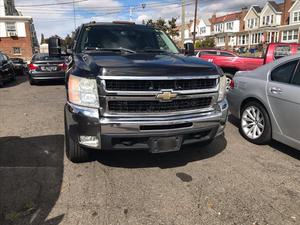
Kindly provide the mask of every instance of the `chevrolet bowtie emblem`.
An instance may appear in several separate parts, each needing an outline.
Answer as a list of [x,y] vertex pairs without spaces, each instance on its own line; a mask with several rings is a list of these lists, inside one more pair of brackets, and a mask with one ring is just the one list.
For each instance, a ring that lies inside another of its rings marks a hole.
[[160,100],[161,101],[170,101],[178,96],[176,95],[178,94],[171,92],[173,91],[163,91],[162,93],[157,95],[156,98]]

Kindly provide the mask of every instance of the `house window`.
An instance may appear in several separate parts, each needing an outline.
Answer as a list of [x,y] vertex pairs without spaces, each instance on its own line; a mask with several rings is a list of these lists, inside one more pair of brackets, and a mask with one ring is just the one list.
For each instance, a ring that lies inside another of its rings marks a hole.
[[266,25],[269,25],[270,21],[270,16],[267,16],[266,19]]
[[218,37],[217,39],[217,43],[220,44],[224,44],[225,42],[225,37]]
[[265,25],[265,15],[263,18],[263,25]]
[[295,30],[291,30],[283,31],[282,40],[285,41],[298,41],[298,31],[296,28]]
[[274,20],[274,15],[271,15],[271,24],[273,24]]
[[200,30],[200,34],[202,34],[206,33],[206,27],[201,27]]
[[21,48],[19,47],[13,47],[13,54],[16,55],[20,55],[21,53]]
[[253,19],[248,19],[248,28],[251,28],[249,29],[253,28]]
[[257,44],[261,43],[261,38],[262,40],[261,36],[262,38],[263,33],[255,33],[251,35],[251,44]]
[[233,22],[228,22],[230,23],[226,23],[226,26],[227,30],[233,30]]
[[257,18],[254,19],[254,18],[250,19],[248,21],[248,28],[251,29],[257,26]]
[[6,30],[8,33],[11,32],[16,32],[16,24],[13,22],[7,22],[6,25]]
[[215,27],[217,29],[214,29],[218,32],[222,32],[223,30],[223,24],[219,24],[215,25]]
[[248,42],[248,35],[240,35],[238,39],[239,46],[240,45],[246,45]]
[[300,22],[300,11],[296,12],[294,12],[293,21],[296,22]]
[[282,40],[285,41],[287,40],[287,31],[284,31],[283,34]]
[[298,40],[298,30],[294,30],[293,36],[293,40]]

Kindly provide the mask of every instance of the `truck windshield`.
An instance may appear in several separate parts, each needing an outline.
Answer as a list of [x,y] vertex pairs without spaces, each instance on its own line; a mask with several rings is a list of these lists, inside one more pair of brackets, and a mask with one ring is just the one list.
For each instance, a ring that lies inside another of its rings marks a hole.
[[78,51],[82,52],[86,50],[108,50],[125,49],[130,50],[134,52],[158,52],[160,51],[174,53],[176,54],[179,53],[178,49],[168,36],[163,32],[159,30],[152,28],[140,26],[113,26],[94,26],[86,27],[81,37],[80,43],[78,47]]

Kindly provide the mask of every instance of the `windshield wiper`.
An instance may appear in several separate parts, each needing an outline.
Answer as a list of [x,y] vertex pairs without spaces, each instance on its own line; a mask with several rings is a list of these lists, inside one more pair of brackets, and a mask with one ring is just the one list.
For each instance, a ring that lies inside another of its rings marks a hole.
[[157,53],[170,53],[170,52],[165,50],[159,49],[145,49],[141,51],[144,52],[149,52],[152,53],[150,52]]
[[115,52],[116,51],[130,53],[136,53],[136,51],[129,49],[121,47],[119,48],[106,48],[90,47],[86,47],[84,51],[111,51]]

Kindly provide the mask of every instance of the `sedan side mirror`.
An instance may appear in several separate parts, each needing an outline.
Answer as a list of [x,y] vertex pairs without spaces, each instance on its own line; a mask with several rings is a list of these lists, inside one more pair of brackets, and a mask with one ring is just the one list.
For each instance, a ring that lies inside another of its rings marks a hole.
[[193,43],[186,43],[185,45],[184,43],[185,50],[185,54],[189,56],[194,56],[195,52],[194,46]]

